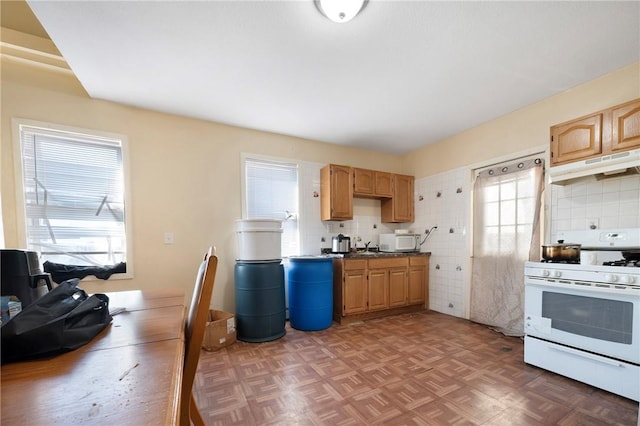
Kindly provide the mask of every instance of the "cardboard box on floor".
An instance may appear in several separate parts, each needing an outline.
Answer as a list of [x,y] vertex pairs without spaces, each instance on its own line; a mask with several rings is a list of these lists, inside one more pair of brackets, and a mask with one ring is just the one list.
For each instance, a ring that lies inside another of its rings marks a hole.
[[210,310],[208,321],[205,327],[205,332],[202,345],[205,350],[211,351],[215,351],[230,345],[236,341],[236,327],[235,318],[233,314],[217,310]]

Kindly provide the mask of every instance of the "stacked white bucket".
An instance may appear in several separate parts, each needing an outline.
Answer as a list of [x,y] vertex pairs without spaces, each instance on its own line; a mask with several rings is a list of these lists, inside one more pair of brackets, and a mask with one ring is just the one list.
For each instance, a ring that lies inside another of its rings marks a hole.
[[243,219],[236,221],[236,227],[238,247],[238,255],[237,260],[246,261],[264,261],[282,259],[281,250],[282,222],[278,220],[264,219]]
[[237,339],[248,342],[262,342],[276,339],[285,335],[286,309],[284,278],[284,268],[282,263],[281,246],[282,227],[281,221],[266,219],[236,220],[236,227],[238,243],[238,254],[234,274],[236,303]]

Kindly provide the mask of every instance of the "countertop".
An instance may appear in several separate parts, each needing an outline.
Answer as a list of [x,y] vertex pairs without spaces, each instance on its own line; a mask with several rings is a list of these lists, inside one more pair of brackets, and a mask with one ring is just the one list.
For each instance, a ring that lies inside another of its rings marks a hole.
[[427,255],[431,255],[431,252],[363,252],[354,252],[346,254],[340,254],[328,253],[323,256],[338,258],[371,258],[394,257],[419,256]]

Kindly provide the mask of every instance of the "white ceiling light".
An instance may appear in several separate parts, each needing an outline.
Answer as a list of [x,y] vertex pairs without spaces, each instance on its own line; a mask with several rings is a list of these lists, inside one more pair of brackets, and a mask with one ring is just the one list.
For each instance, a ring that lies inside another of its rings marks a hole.
[[344,23],[349,21],[355,17],[364,7],[368,0],[314,0],[316,6],[321,13],[331,20],[338,23]]

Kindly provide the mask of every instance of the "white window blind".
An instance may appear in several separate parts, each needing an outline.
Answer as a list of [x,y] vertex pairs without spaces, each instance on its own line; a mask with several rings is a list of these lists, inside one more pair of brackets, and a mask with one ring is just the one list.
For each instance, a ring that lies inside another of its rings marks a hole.
[[246,157],[244,161],[245,183],[245,219],[273,219],[282,221],[283,230],[282,239],[282,255],[285,257],[299,254],[298,219],[298,164]]
[[25,228],[28,248],[41,253],[43,259],[58,263],[78,265],[109,265],[126,261],[125,195],[122,140],[22,125],[20,132],[24,204],[26,221]]

